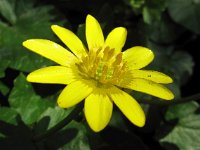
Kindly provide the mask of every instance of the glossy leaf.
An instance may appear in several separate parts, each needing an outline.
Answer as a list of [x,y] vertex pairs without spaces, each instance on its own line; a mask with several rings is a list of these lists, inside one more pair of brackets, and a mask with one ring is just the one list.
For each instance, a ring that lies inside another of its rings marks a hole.
[[0,81],[0,93],[3,93],[1,94],[6,95],[9,91],[9,87],[5,85],[5,84]]
[[[31,0],[28,4],[25,0],[20,0],[15,2],[13,1],[11,2],[7,1],[8,5],[13,5],[14,8],[15,6],[15,12],[13,12],[17,17],[16,21],[14,22],[16,23],[11,26],[10,27],[9,22],[1,22],[0,20],[0,34],[1,32],[0,41],[0,55],[1,61],[7,60],[11,60],[11,63],[9,63],[9,67],[23,71],[24,71],[28,72],[39,68],[43,66],[47,66],[54,63],[36,54],[30,52],[24,48],[23,49],[22,42],[24,41],[31,38],[44,38],[52,40],[52,39],[56,39],[53,33],[50,28],[51,24],[54,24],[50,21],[55,17],[49,14],[49,13],[52,9],[52,7],[48,6],[38,7],[34,7],[33,3]],[[59,23],[53,23],[56,24],[61,24]]]
[[17,124],[17,118],[16,118],[18,114],[17,113],[15,110],[7,107],[1,107],[0,110],[0,120],[5,122],[8,123],[15,125]]
[[200,23],[198,19],[196,18],[200,18],[200,5],[199,0],[169,0],[168,3],[168,10],[170,15],[174,21],[180,24],[190,30],[196,33],[200,33]]
[[[172,125],[174,121],[174,127],[171,127],[171,128],[170,132],[169,132],[162,137],[160,138],[160,142],[167,150],[169,149],[169,145],[173,145],[177,147],[181,150],[190,150],[188,149],[194,150],[198,150],[200,146],[200,142],[199,138],[200,134],[200,125],[199,127],[200,121],[200,115],[198,111],[199,109],[199,105],[195,102],[188,102],[190,103],[181,104],[173,106],[171,106],[168,110],[166,114],[166,119],[170,122],[171,120],[171,125]],[[163,130],[159,131],[160,133],[164,133],[164,127]],[[165,126],[165,130],[170,127],[170,126],[166,127]]]
[[31,84],[27,82],[25,76],[22,74],[20,74],[16,79],[14,83],[14,87],[11,92],[9,96],[9,102],[10,106],[14,109],[21,115],[22,119],[26,124],[30,124],[34,123],[45,110],[49,107],[53,106],[53,102],[51,102],[42,98],[34,92],[34,91]]
[[[16,21],[16,16],[14,12],[14,8],[11,3],[10,4],[8,0],[1,0],[0,3],[0,15],[1,13],[3,17],[4,16],[6,19],[7,20],[12,24],[14,24]],[[17,0],[13,0],[15,1]]]

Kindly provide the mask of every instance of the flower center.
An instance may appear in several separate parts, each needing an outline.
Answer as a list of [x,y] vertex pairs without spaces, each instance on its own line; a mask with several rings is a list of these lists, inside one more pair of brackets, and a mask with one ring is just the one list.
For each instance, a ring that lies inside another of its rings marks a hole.
[[115,54],[114,49],[109,49],[111,48],[107,47],[103,49],[101,48],[97,49],[93,49],[88,52],[87,56],[82,57],[81,62],[78,64],[77,65],[79,70],[81,74],[88,78],[88,77],[93,79],[99,82],[104,84],[108,83],[115,84],[119,83],[119,82],[122,78],[122,77],[126,70],[126,61],[125,63],[122,59],[122,53]]

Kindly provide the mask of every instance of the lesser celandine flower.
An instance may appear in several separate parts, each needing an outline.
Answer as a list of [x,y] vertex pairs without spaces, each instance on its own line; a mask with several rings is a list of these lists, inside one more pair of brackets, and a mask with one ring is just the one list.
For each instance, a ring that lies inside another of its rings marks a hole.
[[58,105],[63,108],[67,108],[75,105],[85,99],[84,108],[85,117],[91,129],[97,132],[105,128],[105,126],[109,123],[112,113],[114,103],[131,122],[137,126],[142,127],[145,123],[145,116],[143,110],[135,99],[127,93],[120,89],[122,88],[126,88],[146,93],[166,100],[170,100],[174,98],[174,96],[171,91],[161,84],[171,83],[172,79],[168,76],[160,72],[149,70],[139,70],[148,65],[153,60],[154,56],[153,52],[147,48],[139,46],[130,48],[122,52],[122,48],[125,44],[127,33],[126,29],[122,27],[117,27],[110,32],[105,41],[100,25],[96,19],[89,14],[86,19],[86,38],[88,46],[87,49],[78,37],[71,31],[57,25],[52,25],[52,30],[71,51],[71,52],[54,42],[44,39],[31,39],[23,42],[23,46],[59,64],[58,66],[51,66],[34,71],[27,76],[27,80],[30,82],[58,84],[66,84],[66,86],[58,98]]

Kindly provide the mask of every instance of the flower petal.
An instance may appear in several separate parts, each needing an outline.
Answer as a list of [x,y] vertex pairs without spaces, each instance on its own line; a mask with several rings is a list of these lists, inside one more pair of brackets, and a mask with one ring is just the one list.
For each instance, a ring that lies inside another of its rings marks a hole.
[[92,92],[95,87],[93,82],[89,80],[78,80],[76,81],[75,81],[70,84],[65,88],[64,89],[61,93],[58,98],[58,105],[63,108],[67,108],[75,105],[81,101],[85,98]]
[[39,54],[59,64],[64,66],[68,66],[76,61],[77,61],[77,59],[72,53],[68,51],[64,48],[58,44],[54,42],[48,40],[42,39],[31,39],[24,42],[23,41],[23,46],[34,52]]
[[107,95],[100,90],[96,90],[93,92],[86,98],[85,103],[85,110],[84,108],[86,119],[87,121],[92,130],[93,130],[96,132],[98,132],[105,128],[106,126],[109,122],[111,118],[112,114],[113,105],[111,101]]
[[127,35],[127,31],[126,28],[120,27],[113,29],[109,34],[106,39],[105,43],[105,47],[107,47],[107,46],[112,49],[113,48],[114,48],[116,52],[120,52],[124,45],[126,40]]
[[125,92],[115,87],[114,87],[110,89],[110,96],[114,102],[117,106],[122,112],[131,122],[137,126],[142,127],[144,126],[145,122],[145,116],[144,112],[139,104],[135,99]]
[[153,52],[149,49],[144,47],[138,46],[134,46],[136,47],[133,47],[123,52],[123,58],[126,62],[127,60],[127,64],[130,69],[140,69],[146,66],[153,60],[154,56]]
[[168,76],[163,73],[157,71],[149,70],[132,70],[131,73],[132,73],[132,77],[135,78],[140,78],[150,80],[157,83],[161,83],[166,84],[171,83],[173,82],[172,78]]
[[89,50],[93,49],[94,48],[99,48],[103,46],[104,42],[104,38],[102,30],[100,25],[96,19],[92,16],[91,15],[87,15],[86,22],[86,38],[88,45]]
[[126,88],[127,88],[137,91],[146,93],[154,96],[160,98],[167,100],[172,100],[174,97],[173,93],[167,88],[164,86],[160,84],[156,83],[152,81],[143,79],[135,78],[135,79],[123,81],[119,86]]
[[68,84],[75,80],[75,79],[80,78],[77,73],[76,73],[74,69],[68,67],[60,66],[49,66],[51,67],[47,67],[39,69],[30,73],[27,77],[27,81],[31,82],[42,83],[49,83],[64,84]]
[[64,28],[57,25],[52,25],[51,27],[54,32],[61,40],[77,57],[81,58],[81,56],[86,55],[86,50],[82,42],[73,32],[69,30]]

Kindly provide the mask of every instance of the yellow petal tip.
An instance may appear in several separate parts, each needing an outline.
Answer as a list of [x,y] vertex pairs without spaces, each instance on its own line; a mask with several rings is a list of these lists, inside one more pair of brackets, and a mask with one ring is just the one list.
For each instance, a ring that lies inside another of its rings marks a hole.
[[29,82],[33,82],[37,81],[37,75],[36,77],[34,72],[32,72],[28,74],[26,78],[27,81]]
[[33,82],[37,81],[37,76],[34,75],[34,72],[31,72],[31,73],[27,75],[26,80],[29,82]]
[[168,83],[173,83],[173,79],[170,77],[169,76]]
[[92,15],[88,14],[86,18],[94,18]]
[[30,78],[30,73],[26,78],[26,79],[29,83],[31,81]]
[[33,39],[30,39],[25,41],[21,44],[25,47],[27,47],[32,40]]
[[66,107],[64,102],[58,99],[57,102],[58,106],[61,108],[68,108]]
[[106,128],[107,125],[100,126],[94,123],[92,124],[88,124],[91,129],[95,132],[96,132],[96,133],[101,131]]
[[169,95],[167,95],[161,99],[168,100],[172,100],[176,97],[174,95],[170,90],[168,94]]
[[24,46],[26,44],[27,40],[23,42],[22,45]]
[[93,21],[98,22],[95,17],[91,16],[93,15],[88,14],[86,18],[86,22],[87,22],[90,21],[88,22]]
[[173,83],[173,79],[169,76],[164,74],[166,76],[164,76],[166,81],[162,83],[166,84]]
[[104,129],[95,129],[91,127],[90,127],[93,131],[97,133],[98,132],[102,131]]
[[172,92],[170,96],[169,96],[167,100],[173,100],[175,96],[174,95]]
[[29,39],[25,41],[22,43],[23,46],[29,49],[29,47],[32,47],[33,43],[34,42],[36,42],[42,39]]
[[118,27],[119,30],[122,30],[126,35],[127,33],[127,29],[124,27]]
[[51,25],[51,29],[54,31],[55,30],[60,26],[56,25]]
[[131,122],[134,124],[138,127],[142,127],[140,128],[144,127],[146,120],[145,114],[143,113],[142,112],[143,115],[138,116],[138,119],[136,119],[133,121]]
[[145,123],[145,119],[146,121],[145,117],[144,119],[142,119],[140,123],[137,124],[138,127],[144,127]]

